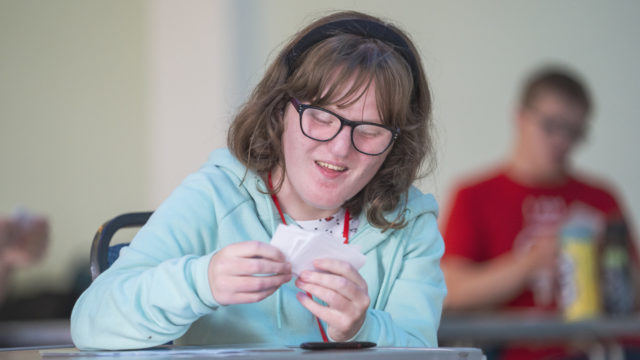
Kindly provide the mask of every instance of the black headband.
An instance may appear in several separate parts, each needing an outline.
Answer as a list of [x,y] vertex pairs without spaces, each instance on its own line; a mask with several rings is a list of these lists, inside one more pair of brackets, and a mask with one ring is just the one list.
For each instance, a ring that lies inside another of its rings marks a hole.
[[357,35],[367,38],[371,38],[381,40],[392,45],[397,52],[403,57],[410,67],[412,74],[414,89],[414,95],[418,88],[418,67],[416,59],[408,44],[403,37],[389,27],[374,21],[359,19],[349,19],[345,20],[339,20],[322,25],[312,30],[302,37],[291,49],[287,54],[285,58],[286,64],[288,68],[288,77],[292,74],[295,69],[295,64],[298,59],[303,53],[316,44],[340,33],[345,33]]

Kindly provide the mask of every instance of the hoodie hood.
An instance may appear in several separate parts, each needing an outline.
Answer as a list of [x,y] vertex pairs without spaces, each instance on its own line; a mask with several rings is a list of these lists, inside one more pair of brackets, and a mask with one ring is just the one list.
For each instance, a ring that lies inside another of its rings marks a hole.
[[232,155],[229,150],[225,148],[221,148],[213,151],[210,155],[208,161],[204,166],[214,166],[225,172],[241,190],[245,191],[254,201],[258,215],[265,228],[271,236],[280,222],[279,216],[270,196],[266,195],[267,185],[254,171],[249,170]]

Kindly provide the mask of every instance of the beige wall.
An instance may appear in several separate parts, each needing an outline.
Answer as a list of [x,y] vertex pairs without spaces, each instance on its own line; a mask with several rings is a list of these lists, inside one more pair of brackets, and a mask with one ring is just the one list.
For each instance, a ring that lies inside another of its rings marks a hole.
[[0,211],[9,212],[17,203],[51,215],[55,241],[45,264],[18,277],[21,288],[35,282],[62,283],[73,262],[86,259],[95,226],[118,212],[156,207],[181,180],[204,161],[210,149],[224,145],[225,130],[234,111],[244,99],[284,41],[309,20],[332,9],[358,9],[389,18],[410,32],[421,50],[433,91],[438,137],[439,170],[420,186],[443,200],[457,177],[501,160],[510,147],[512,103],[523,75],[540,63],[552,60],[570,64],[586,76],[598,103],[588,144],[576,156],[578,166],[603,175],[617,185],[637,224],[640,220],[640,170],[635,164],[639,147],[634,140],[640,129],[636,104],[640,88],[640,50],[632,35],[640,33],[640,23],[634,18],[640,11],[640,3],[632,1],[464,1],[346,1],[328,0],[321,2],[244,0],[134,1],[0,1],[0,170]]
[[640,3],[632,1],[504,1],[500,0],[470,1],[339,1],[307,2],[280,0],[266,2],[254,1],[244,4],[262,15],[261,28],[257,33],[264,39],[255,50],[254,68],[263,68],[262,58],[271,54],[270,49],[281,44],[283,40],[315,16],[334,9],[353,9],[365,11],[387,18],[399,24],[412,35],[421,51],[433,92],[435,117],[439,142],[438,151],[439,167],[435,176],[422,182],[422,190],[434,193],[442,204],[458,177],[494,164],[504,158],[511,145],[513,104],[521,82],[526,74],[537,66],[551,61],[570,65],[584,75],[592,90],[596,105],[593,126],[587,142],[576,156],[577,167],[603,176],[616,185],[636,224],[640,224],[640,168],[634,164],[640,149],[635,137],[640,131],[640,112],[635,104],[640,94],[640,72],[636,70],[640,59],[640,47],[636,43],[634,34],[640,34],[640,24],[634,15],[640,13]]
[[185,3],[171,0],[159,0],[148,3],[149,20],[147,26],[150,47],[147,56],[149,80],[146,87],[148,96],[150,155],[149,161],[151,180],[149,184],[150,195],[155,208],[186,175],[196,170],[205,162],[210,151],[215,147],[224,147],[228,121],[240,97],[233,98],[230,90],[234,88],[233,66],[235,59],[233,40],[234,33],[233,10],[231,1],[191,0]]
[[52,227],[52,243],[44,263],[30,270],[20,272],[16,280],[19,289],[65,287],[69,281],[69,274],[77,263],[88,261],[89,245],[98,225],[114,214],[128,210],[148,207],[149,164],[146,105],[146,40],[144,30],[146,15],[143,3],[126,1],[66,1],[1,0],[0,9],[0,213],[9,214],[15,206],[22,206],[49,216]]

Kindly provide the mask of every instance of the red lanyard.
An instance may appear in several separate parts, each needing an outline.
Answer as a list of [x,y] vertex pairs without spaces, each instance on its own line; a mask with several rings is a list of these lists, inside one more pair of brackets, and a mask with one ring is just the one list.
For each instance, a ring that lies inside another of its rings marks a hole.
[[[345,214],[343,232],[344,244],[349,244],[349,229],[350,215],[348,209],[345,209]],[[272,199],[278,211],[281,218],[282,223],[286,225],[286,220],[282,211],[278,200],[276,194],[271,194]],[[325,331],[321,324],[320,319],[316,317],[316,319],[322,338],[325,343],[329,341]],[[271,175],[269,171],[268,176],[269,189],[273,190]],[[307,291],[307,296],[312,299],[312,295]]]

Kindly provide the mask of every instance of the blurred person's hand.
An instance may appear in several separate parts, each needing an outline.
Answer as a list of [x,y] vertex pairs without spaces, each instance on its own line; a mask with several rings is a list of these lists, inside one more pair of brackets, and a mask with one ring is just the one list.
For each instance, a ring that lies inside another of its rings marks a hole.
[[557,268],[559,252],[558,239],[558,226],[544,225],[535,228],[531,235],[528,247],[520,256],[525,265],[525,281],[533,292],[534,300],[537,305],[545,307],[551,305],[554,299],[554,285],[558,269]]
[[536,229],[534,236],[530,240],[530,247],[520,255],[522,259],[530,270],[529,273],[532,277],[537,270],[547,270],[552,272],[552,273],[556,271],[558,255],[559,254],[558,237],[558,227],[549,225],[550,226],[542,226]]
[[487,310],[502,306],[510,301],[520,294],[525,287],[533,287],[534,293],[543,293],[540,297],[543,302],[549,302],[553,295],[552,290],[555,274],[557,270],[558,250],[558,227],[551,225],[541,225],[527,230],[525,244],[526,244],[483,263],[478,262],[459,256],[445,257],[441,263],[448,289],[448,293],[444,303],[445,308],[452,310]]
[[13,235],[14,221],[10,218],[0,217],[0,255],[4,249],[11,239]]
[[26,266],[33,264],[42,259],[46,251],[49,240],[49,226],[47,218],[37,215],[21,213],[10,218],[0,218],[0,262],[10,268]]

